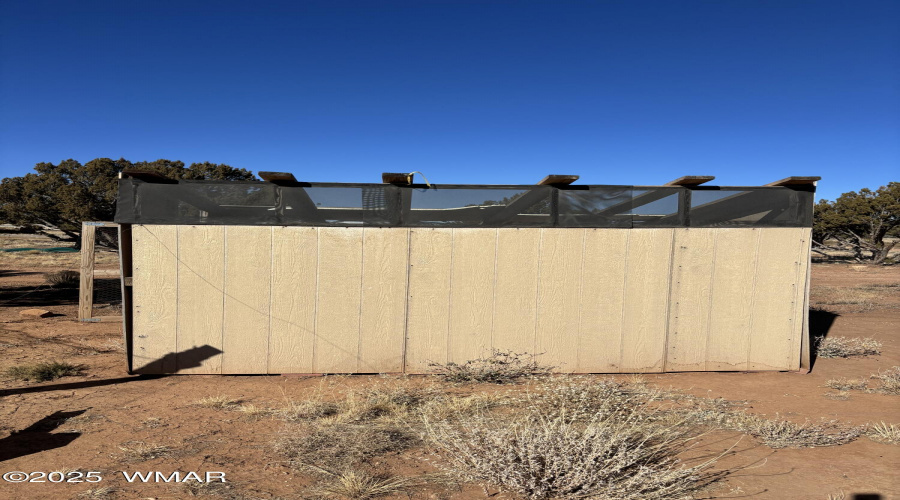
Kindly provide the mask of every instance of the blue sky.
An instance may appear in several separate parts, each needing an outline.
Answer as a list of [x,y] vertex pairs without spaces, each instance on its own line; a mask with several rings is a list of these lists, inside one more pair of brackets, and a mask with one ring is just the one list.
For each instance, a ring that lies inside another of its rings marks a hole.
[[0,177],[24,175],[37,163],[100,157],[220,162],[255,170],[289,171],[307,181],[378,182],[382,171],[423,171],[433,183],[531,184],[549,173],[580,174],[582,184],[659,184],[683,175],[716,175],[720,185],[758,185],[790,175],[822,175],[819,195],[832,199],[843,192],[900,180],[900,2],[867,0],[680,1],[404,1],[180,2],[3,0],[0,7]]

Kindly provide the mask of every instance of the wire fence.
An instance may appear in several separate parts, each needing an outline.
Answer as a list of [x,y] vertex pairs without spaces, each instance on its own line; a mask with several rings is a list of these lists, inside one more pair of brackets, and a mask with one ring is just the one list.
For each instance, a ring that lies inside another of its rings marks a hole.
[[118,227],[97,227],[95,236],[94,257],[93,302],[91,317],[108,316],[122,315],[122,296],[118,249],[119,245],[119,238]]

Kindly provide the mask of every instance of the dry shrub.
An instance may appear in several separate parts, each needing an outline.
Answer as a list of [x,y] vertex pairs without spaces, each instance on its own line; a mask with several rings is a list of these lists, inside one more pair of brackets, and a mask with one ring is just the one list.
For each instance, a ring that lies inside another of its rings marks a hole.
[[677,456],[686,449],[693,434],[687,427],[662,425],[647,417],[644,410],[636,409],[629,415],[621,415],[581,422],[566,417],[564,412],[555,414],[530,413],[510,419],[478,417],[457,425],[446,422],[428,423],[427,428],[429,439],[440,448],[443,467],[463,480],[491,484],[531,499],[559,498],[564,499],[584,498],[625,500],[682,498],[703,488],[720,476],[707,471],[712,461],[688,467]]
[[83,367],[69,363],[53,361],[55,362],[44,362],[27,365],[19,365],[8,368],[5,372],[6,376],[19,380],[41,382],[54,380],[66,376],[72,376],[79,375],[83,372]]
[[57,271],[57,272],[48,273],[44,274],[45,282],[55,287],[76,287],[80,285],[80,273],[76,271],[68,270]]
[[859,356],[880,355],[882,344],[872,338],[844,337],[818,337],[816,340],[816,356],[826,358],[846,358]]
[[879,387],[874,389],[874,391],[892,395],[900,395],[900,366],[895,366],[887,370],[873,374],[870,378],[879,380],[880,384]]
[[871,440],[887,444],[897,445],[900,444],[900,426],[893,424],[888,424],[883,421],[872,426],[867,430],[866,435]]
[[842,391],[857,390],[866,390],[868,382],[863,379],[848,379],[844,377],[839,377],[841,378],[830,379],[825,382],[825,386],[834,389]]
[[317,421],[288,426],[276,442],[276,450],[289,459],[292,464],[300,468],[322,468],[334,471],[345,471],[359,464],[386,453],[406,449],[417,441],[408,431],[399,427],[368,424],[363,425]]
[[119,449],[123,452],[122,458],[131,461],[144,461],[171,455],[172,451],[169,447],[162,445],[151,444],[140,441],[130,441],[119,445]]
[[[641,381],[621,382],[610,379],[558,378],[537,385],[535,392],[529,394],[526,402],[530,408],[536,408],[545,413],[565,414],[566,419],[577,421],[584,421],[594,419],[601,419],[614,415],[632,415],[636,409],[671,396],[658,389],[649,387]],[[649,412],[641,415],[645,418],[661,418],[661,412]]]
[[552,367],[542,366],[529,353],[520,353],[494,349],[490,356],[467,361],[461,364],[451,362],[444,364],[433,362],[429,364],[434,374],[449,382],[456,383],[465,383],[480,382],[500,384],[512,383],[526,377],[545,375],[551,373]]

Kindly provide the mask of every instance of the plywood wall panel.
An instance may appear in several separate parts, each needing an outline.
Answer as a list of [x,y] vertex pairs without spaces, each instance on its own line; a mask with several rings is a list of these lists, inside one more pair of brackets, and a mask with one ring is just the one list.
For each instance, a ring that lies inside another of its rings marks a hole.
[[497,237],[497,229],[458,228],[453,230],[451,283],[449,333],[449,361],[460,363],[490,355],[492,343],[491,339],[492,329]]
[[177,239],[175,226],[135,225],[132,230],[133,252],[133,332],[133,366],[135,372],[148,374],[171,373],[176,371],[175,353],[177,349],[176,336],[177,308]]
[[415,228],[410,230],[410,256],[407,334],[406,371],[412,373],[423,373],[429,371],[428,362],[445,363],[449,360],[449,304],[451,280],[452,229]]
[[492,349],[511,350],[517,353],[534,353],[538,280],[538,269],[541,229],[502,228],[497,230],[497,249],[496,272],[492,326]]
[[226,226],[225,305],[222,370],[226,373],[266,373],[268,364],[271,291],[272,227],[262,226]]
[[363,235],[363,265],[360,325],[360,347],[358,371],[363,373],[402,372],[406,316],[409,229],[403,228],[365,228]]
[[707,339],[709,335],[709,324],[716,237],[718,229],[712,228],[679,228],[675,230],[673,255],[671,293],[669,301],[669,317],[666,370],[671,371],[701,371],[705,369]]
[[624,295],[626,251],[629,231],[613,229],[587,229],[585,235],[580,322],[578,341],[577,371],[584,373],[607,373],[619,371],[622,348]]
[[360,339],[360,316],[363,250],[363,228],[323,228],[318,228],[318,301],[316,317],[316,331],[314,368],[317,373],[352,373],[357,371]]
[[548,228],[542,230],[540,257],[535,353],[541,355],[540,362],[555,367],[562,372],[573,372],[577,370],[578,358],[578,337],[580,318],[582,271],[585,230],[573,229]]
[[625,299],[623,343],[621,369],[626,372],[661,372],[664,368],[664,364],[670,277],[671,256],[674,229],[630,229],[626,263]]
[[177,226],[179,257],[177,272],[178,280],[178,353],[177,361],[179,373],[209,374],[222,373],[222,354],[223,350],[225,286],[225,247],[224,226]]
[[313,351],[315,332],[318,246],[318,230],[313,227],[273,227],[273,237],[271,319],[269,340],[268,373],[313,373]]
[[805,273],[801,276],[800,271],[802,258],[805,257],[798,243],[801,239],[801,228],[765,228],[759,230],[760,236],[756,281],[752,301],[753,305],[749,343],[749,359],[748,370],[786,370],[791,366],[793,341],[798,332],[795,323],[794,313],[802,304],[802,294],[796,293],[805,286]]
[[709,330],[709,337],[707,343],[707,360],[705,369],[713,371],[748,370],[749,342],[751,327],[751,314],[755,306],[754,302],[760,229],[720,228],[717,235]]

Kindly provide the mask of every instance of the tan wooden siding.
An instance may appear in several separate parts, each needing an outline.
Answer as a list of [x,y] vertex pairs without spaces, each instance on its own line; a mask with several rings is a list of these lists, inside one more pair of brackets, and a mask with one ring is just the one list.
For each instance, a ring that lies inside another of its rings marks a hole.
[[134,226],[134,366],[144,373],[327,373],[426,372],[430,362],[463,362],[499,349],[539,354],[538,360],[563,372],[596,373],[719,370],[798,370],[808,276],[809,228],[499,229],[461,228],[337,228],[218,226]]

